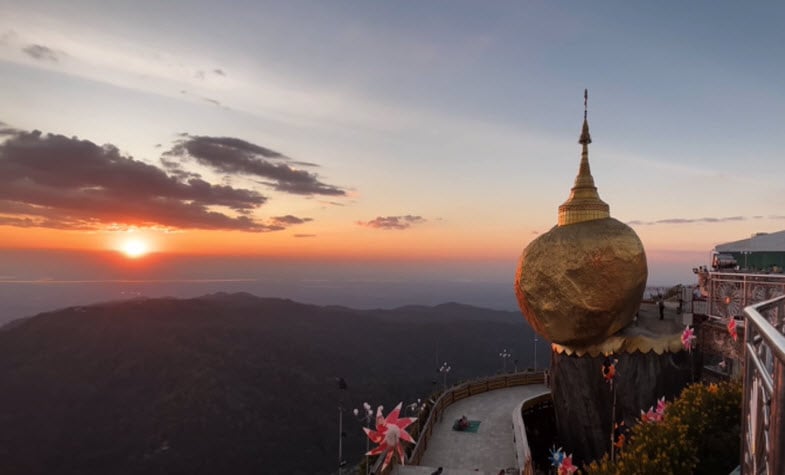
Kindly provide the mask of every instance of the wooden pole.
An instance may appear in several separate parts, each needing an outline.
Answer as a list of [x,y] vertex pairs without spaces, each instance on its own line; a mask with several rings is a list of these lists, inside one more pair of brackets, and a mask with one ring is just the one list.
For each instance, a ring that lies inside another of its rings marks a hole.
[[610,440],[611,444],[610,448],[611,454],[611,462],[615,461],[614,426],[615,421],[616,399],[616,392],[614,383],[613,379],[611,379],[612,405],[611,417],[611,421]]

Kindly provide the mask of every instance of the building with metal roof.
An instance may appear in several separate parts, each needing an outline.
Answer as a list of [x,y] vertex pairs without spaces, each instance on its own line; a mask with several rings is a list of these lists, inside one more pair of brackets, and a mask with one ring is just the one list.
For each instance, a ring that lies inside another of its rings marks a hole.
[[[728,256],[734,259],[740,269],[759,271],[780,272],[785,268],[785,230],[772,233],[756,233],[749,238],[717,245],[715,249],[715,256]],[[718,263],[724,260],[720,258],[714,260]]]

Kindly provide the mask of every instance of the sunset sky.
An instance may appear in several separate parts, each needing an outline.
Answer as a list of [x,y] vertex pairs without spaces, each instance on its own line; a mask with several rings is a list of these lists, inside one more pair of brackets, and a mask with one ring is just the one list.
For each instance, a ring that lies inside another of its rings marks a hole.
[[133,239],[158,253],[240,255],[323,261],[444,261],[514,263],[527,243],[552,227],[577,173],[584,87],[589,89],[590,157],[594,178],[614,217],[631,225],[645,244],[653,276],[687,275],[691,266],[705,263],[714,244],[750,237],[752,233],[785,229],[785,2],[617,2],[211,1],[0,1],[0,249],[8,254],[25,249],[117,250]]

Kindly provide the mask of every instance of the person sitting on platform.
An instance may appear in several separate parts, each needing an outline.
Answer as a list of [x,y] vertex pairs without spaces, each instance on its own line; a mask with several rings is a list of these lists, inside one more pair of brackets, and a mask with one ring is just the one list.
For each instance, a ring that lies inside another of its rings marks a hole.
[[463,431],[469,428],[469,421],[465,415],[456,421],[453,427],[456,430]]

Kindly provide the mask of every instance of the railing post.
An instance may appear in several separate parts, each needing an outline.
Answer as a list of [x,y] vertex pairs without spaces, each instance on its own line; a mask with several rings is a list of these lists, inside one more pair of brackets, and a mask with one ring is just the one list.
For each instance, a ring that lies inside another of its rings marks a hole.
[[785,363],[778,358],[774,358],[774,390],[771,396],[771,420],[769,430],[769,442],[770,446],[769,455],[769,465],[771,468],[771,473],[778,474],[785,473],[785,367]]
[[744,364],[743,369],[743,382],[741,416],[740,436],[741,440],[740,447],[740,465],[742,469],[742,473],[751,473],[753,462],[749,467],[746,463],[746,455],[748,451],[748,440],[755,435],[749,432],[753,429],[748,422],[750,415],[750,389],[752,382],[752,371],[754,371],[754,366],[752,363],[748,345],[752,340],[755,329],[750,319],[745,317],[745,328],[743,342],[743,353],[742,360]]
[[743,408],[742,415],[742,444],[741,459],[742,473],[776,475],[785,473],[785,335],[783,335],[782,319],[785,308],[785,295],[745,308],[745,339]]

